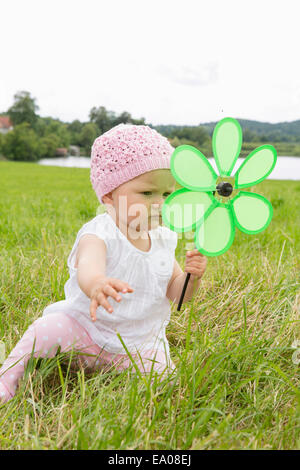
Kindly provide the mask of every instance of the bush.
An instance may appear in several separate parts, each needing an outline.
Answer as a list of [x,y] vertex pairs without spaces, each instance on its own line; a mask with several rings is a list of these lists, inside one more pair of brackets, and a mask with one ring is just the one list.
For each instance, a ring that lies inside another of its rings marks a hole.
[[60,141],[58,137],[54,134],[50,134],[46,136],[41,138],[40,141],[39,156],[42,158],[51,158],[56,156],[56,150],[60,145]]
[[14,130],[7,133],[4,137],[2,146],[2,150],[3,154],[6,158],[10,160],[21,161],[34,161],[38,160],[39,156],[40,149],[39,144],[39,140],[36,135],[34,131],[31,129],[29,124],[24,122],[24,123],[15,126]]

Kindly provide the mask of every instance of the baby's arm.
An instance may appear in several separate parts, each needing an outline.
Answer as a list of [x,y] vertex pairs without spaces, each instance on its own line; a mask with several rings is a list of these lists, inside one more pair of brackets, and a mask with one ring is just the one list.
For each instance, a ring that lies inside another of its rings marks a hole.
[[90,309],[90,313],[93,321],[96,321],[96,310],[99,305],[103,306],[110,314],[113,310],[106,297],[110,296],[119,302],[123,299],[119,294],[120,291],[130,293],[134,291],[127,283],[118,279],[107,277],[105,273],[106,267],[106,245],[104,241],[95,235],[91,234],[87,234],[81,237],[78,245],[75,264],[75,269],[77,266],[77,277],[78,283],[81,289],[91,300]]
[[[178,305],[182,289],[180,289],[181,284],[185,277],[184,273],[181,268],[176,259],[175,259],[172,277],[171,278],[169,282],[166,295],[168,299]],[[187,300],[188,288],[185,293],[184,301],[185,300]]]
[[[173,273],[168,285],[167,292],[167,298],[176,304],[178,304],[180,300],[181,295],[187,274],[189,271],[191,275],[186,289],[183,301],[187,301],[191,300],[197,290],[199,289],[201,278],[206,268],[207,261],[206,257],[201,254],[196,250],[191,251],[193,252],[188,252],[186,256],[186,265],[184,273],[175,258]],[[189,257],[188,253],[192,253]]]
[[87,234],[82,236],[79,242],[76,252],[75,268],[77,268],[77,277],[78,283],[82,291],[89,297],[91,297],[91,293],[99,281],[105,277],[106,265],[106,245],[104,241],[92,234]]

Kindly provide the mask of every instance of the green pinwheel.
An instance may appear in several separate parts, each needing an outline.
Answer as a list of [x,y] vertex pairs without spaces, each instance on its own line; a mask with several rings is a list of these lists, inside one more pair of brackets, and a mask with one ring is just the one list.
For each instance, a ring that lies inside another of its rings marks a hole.
[[256,193],[240,190],[254,185],[264,180],[272,171],[276,163],[277,155],[275,148],[270,145],[262,145],[251,152],[238,169],[234,177],[230,176],[240,152],[242,144],[242,130],[237,120],[228,117],[219,121],[213,132],[212,143],[213,153],[220,176],[218,176],[205,156],[195,147],[188,145],[178,146],[172,154],[170,166],[175,180],[183,187],[167,197],[162,208],[162,218],[165,225],[174,231],[179,232],[195,231],[194,239],[197,250],[206,256],[217,256],[226,252],[233,243],[236,227],[243,232],[250,234],[256,234],[266,229],[271,220],[273,212],[271,203],[264,197]]

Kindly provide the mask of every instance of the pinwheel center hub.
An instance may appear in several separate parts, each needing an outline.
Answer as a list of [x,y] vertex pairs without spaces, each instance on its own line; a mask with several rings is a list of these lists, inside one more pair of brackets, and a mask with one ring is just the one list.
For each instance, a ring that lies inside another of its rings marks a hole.
[[221,182],[217,185],[216,189],[219,195],[227,197],[230,196],[233,190],[233,189],[232,185],[228,182]]

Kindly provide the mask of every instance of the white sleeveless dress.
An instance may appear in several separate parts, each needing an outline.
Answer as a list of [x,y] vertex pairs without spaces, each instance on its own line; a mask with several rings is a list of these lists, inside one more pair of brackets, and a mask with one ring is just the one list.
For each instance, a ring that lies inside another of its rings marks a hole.
[[[78,233],[72,249],[67,261],[70,276],[64,287],[65,299],[49,305],[43,310],[43,316],[53,313],[61,312],[75,318],[88,332],[95,343],[109,352],[119,354],[126,354],[126,351],[117,335],[119,333],[128,350],[132,353],[149,349],[163,350],[169,357],[169,347],[165,333],[165,329],[169,322],[171,313],[170,302],[166,296],[167,287],[173,272],[178,237],[177,233],[164,226],[160,226],[148,232],[151,238],[151,251],[145,252],[135,247],[131,243],[119,229],[110,215],[106,212],[97,216],[82,226]],[[94,234],[104,241],[107,249],[106,270],[106,276],[116,278],[126,282],[135,290],[131,293],[119,293],[122,299],[119,303],[111,297],[107,297],[113,308],[113,313],[108,313],[104,307],[100,306],[96,310],[97,318],[96,322],[92,322],[90,315],[90,299],[80,288],[77,281],[77,270],[74,266],[76,257],[76,251],[80,238],[85,234]]]

